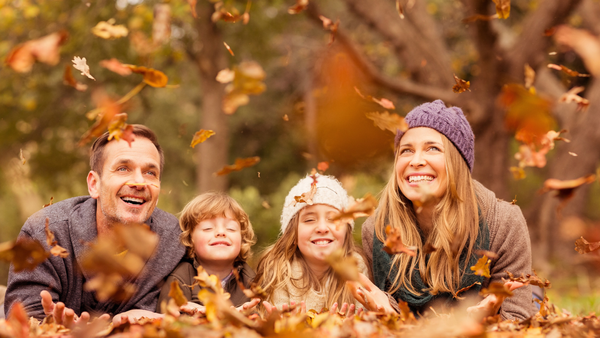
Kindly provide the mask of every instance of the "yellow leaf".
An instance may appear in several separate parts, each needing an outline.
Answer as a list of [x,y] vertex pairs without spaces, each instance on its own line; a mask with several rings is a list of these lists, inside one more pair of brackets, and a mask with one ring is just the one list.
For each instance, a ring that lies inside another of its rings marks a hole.
[[188,301],[183,294],[178,282],[174,280],[174,281],[171,282],[170,289],[168,296],[172,298],[176,302],[177,306],[181,306],[186,305]]
[[486,256],[485,255],[477,261],[476,265],[475,265],[469,268],[473,271],[474,271],[474,274],[480,276],[487,277],[491,277],[490,274],[490,264],[491,260]]
[[509,17],[510,13],[510,0],[493,0],[493,1],[496,5],[496,12],[499,18],[502,19],[506,19]]
[[193,148],[198,144],[202,143],[212,136],[215,135],[215,132],[211,130],[207,130],[201,129],[200,131],[196,132],[190,145]]

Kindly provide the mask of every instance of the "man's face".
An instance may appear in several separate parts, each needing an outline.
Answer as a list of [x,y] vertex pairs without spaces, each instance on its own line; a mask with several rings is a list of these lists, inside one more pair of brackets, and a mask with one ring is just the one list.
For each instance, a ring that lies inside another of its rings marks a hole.
[[124,141],[111,141],[105,146],[103,155],[102,176],[92,170],[88,175],[88,189],[91,197],[98,200],[97,221],[99,226],[106,226],[117,223],[127,224],[144,223],[151,215],[157,203],[160,190],[160,154],[152,142],[145,138],[139,137],[130,145]]

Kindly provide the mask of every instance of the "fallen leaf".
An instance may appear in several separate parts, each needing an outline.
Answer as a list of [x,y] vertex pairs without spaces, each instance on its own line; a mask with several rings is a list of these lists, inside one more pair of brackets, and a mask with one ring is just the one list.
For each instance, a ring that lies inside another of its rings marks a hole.
[[415,324],[417,321],[414,315],[410,309],[407,302],[403,301],[399,299],[397,302],[398,302],[398,306],[400,310],[400,318],[405,322],[410,324],[411,323]]
[[416,248],[412,247],[408,247],[403,244],[401,237],[400,230],[387,225],[385,229],[386,239],[384,245],[383,250],[390,255],[404,253],[415,258],[416,254]]
[[115,39],[127,36],[129,32],[127,28],[123,25],[114,25],[115,21],[114,19],[111,19],[107,21],[101,21],[97,23],[95,27],[92,28],[92,33],[97,36],[104,39]]
[[309,191],[301,194],[300,196],[294,196],[294,201],[292,201],[292,206],[294,206],[298,203],[305,203],[309,205],[313,205],[312,199],[316,193],[317,189],[316,182],[313,182]]
[[493,0],[493,1],[496,5],[496,12],[499,18],[502,19],[506,19],[509,17],[510,13],[510,0]]
[[577,103],[578,107],[577,106],[577,111],[584,111],[588,108],[590,103],[588,99],[583,98],[576,94],[581,92],[586,88],[582,87],[573,87],[559,98],[558,102],[569,103],[573,102]]
[[260,298],[262,300],[267,299],[268,297],[267,293],[265,292],[263,288],[255,283],[251,283],[250,288],[248,290],[240,280],[240,277],[238,272],[237,269],[233,269],[232,272],[235,278],[239,288],[241,289],[244,294],[245,295],[250,299],[256,298]]
[[162,72],[155,69],[143,67],[144,66],[124,65],[129,68],[132,72],[142,74],[144,83],[145,83],[153,87],[160,88],[166,86],[168,81],[168,77]]
[[179,285],[178,281],[174,280],[171,283],[170,288],[170,292],[169,290],[168,296],[174,299],[175,303],[180,307],[187,304],[188,301],[184,295]]
[[39,241],[24,237],[14,241],[7,242],[0,244],[0,260],[8,262],[12,264],[15,272],[20,272],[26,270],[31,271],[33,270],[50,256],[50,253],[45,251],[44,247]]
[[257,95],[263,92],[266,88],[265,84],[261,81],[265,78],[266,74],[260,65],[253,61],[244,61],[230,69],[221,70],[217,75],[216,80],[221,83],[229,83],[225,88],[225,96],[223,99],[222,108],[225,114],[233,114],[239,106],[246,105],[249,101],[249,95]]
[[289,118],[287,114],[285,114],[282,118],[283,120],[287,122],[288,120],[289,122]]
[[54,197],[52,196],[51,195],[50,201],[49,203],[42,206],[42,208],[48,207],[49,206],[53,204]]
[[572,77],[590,77],[590,75],[588,74],[583,74],[565,67],[564,65],[548,64],[547,66],[548,68],[558,70],[563,72]]
[[82,83],[77,82],[74,77],[72,73],[72,69],[68,63],[65,67],[65,70],[63,76],[63,83],[72,87],[79,91],[86,91],[88,87],[88,86]]
[[307,0],[296,0],[296,4],[295,5],[288,8],[288,13],[294,15],[292,14],[297,14],[305,10],[309,3],[309,1]]
[[481,285],[481,283],[480,282],[476,282],[466,287],[462,288],[455,293],[454,298],[456,298],[460,295],[459,294],[463,293],[467,291],[476,285]]
[[475,265],[469,268],[474,272],[475,276],[476,275],[490,278],[490,265],[491,261],[488,257],[484,255],[483,257],[479,259]]
[[493,294],[504,299],[504,298],[513,296],[513,292],[503,283],[499,282],[493,282],[489,284],[488,288],[483,288],[480,292],[481,295],[484,295]]
[[132,72],[130,68],[123,64],[115,58],[112,58],[108,60],[102,60],[99,64],[103,67],[107,69],[120,75],[125,76],[130,75]]
[[391,114],[385,110],[383,113],[375,112],[370,112],[365,114],[367,118],[374,121],[374,125],[379,128],[383,130],[387,130],[395,134],[399,130],[404,131],[408,130],[408,125],[405,121],[405,119],[397,114]]
[[128,143],[131,148],[131,142],[135,141],[134,140],[133,131],[133,126],[127,124],[126,122],[128,117],[126,113],[120,113],[115,115],[111,120],[107,128],[109,133],[108,140],[112,140],[113,138],[118,141],[121,139],[123,139],[128,142]]
[[452,88],[454,93],[461,93],[466,91],[470,91],[470,81],[466,81],[459,78],[455,75],[454,74],[454,78],[456,83]]
[[33,65],[36,61],[53,66],[58,64],[60,60],[60,54],[59,47],[67,40],[68,34],[65,30],[50,34],[38,39],[28,41],[13,48],[8,54],[6,58],[5,63],[14,70],[22,73],[31,71]]
[[575,241],[575,249],[579,254],[583,254],[592,252],[599,249],[600,247],[600,241],[591,243],[582,237],[581,237]]
[[240,20],[242,20],[244,24],[247,24],[249,20],[249,13],[251,1],[247,1],[246,9],[244,13],[240,14],[239,10],[234,6],[236,5],[232,2],[216,1],[211,1],[215,3],[215,10],[211,17],[212,22],[222,21],[234,23]]
[[235,56],[234,53],[230,47],[226,42],[222,42],[224,43],[224,45],[229,52],[232,56]]
[[76,55],[72,61],[73,63],[73,67],[78,70],[81,71],[81,75],[84,75],[91,79],[95,80],[95,79],[89,72],[89,67],[86,62],[86,58],[81,58],[77,56]]
[[251,167],[255,165],[260,161],[260,157],[256,156],[254,157],[246,158],[242,159],[238,157],[233,165],[229,165],[224,167],[215,173],[216,176],[219,176],[226,175],[234,171],[239,171],[245,168]]
[[95,103],[98,108],[94,110],[99,112],[96,117],[96,121],[82,137],[77,146],[82,146],[105,132],[114,117],[121,112],[122,107],[118,104],[103,91],[98,90],[92,93],[92,99]]
[[207,130],[201,129],[201,130],[195,133],[192,141],[190,145],[193,148],[198,144],[205,142],[207,139],[216,134],[215,133],[215,132],[211,130]]
[[326,171],[329,167],[329,163],[325,161],[323,162],[319,162],[317,166],[317,170],[321,171],[322,172]]

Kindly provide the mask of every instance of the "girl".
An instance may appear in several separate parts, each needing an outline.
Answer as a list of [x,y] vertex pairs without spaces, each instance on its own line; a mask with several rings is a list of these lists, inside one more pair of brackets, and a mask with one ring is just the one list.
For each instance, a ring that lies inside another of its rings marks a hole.
[[[409,128],[406,132],[398,131],[395,142],[395,167],[386,187],[382,190],[378,211],[366,221],[362,229],[363,244],[368,263],[372,264],[374,285],[368,291],[356,290],[358,300],[367,295],[380,308],[390,309],[397,306],[394,299],[400,299],[408,303],[412,311],[418,313],[430,307],[433,302],[451,303],[465,294],[456,292],[470,286],[469,291],[475,293],[492,282],[500,282],[507,270],[517,275],[531,273],[531,249],[527,225],[518,206],[496,199],[495,194],[471,178],[474,161],[474,135],[462,111],[456,107],[447,108],[441,99],[416,107],[406,117]],[[514,292],[514,296],[503,301],[491,295],[469,310],[488,315],[499,313],[503,319],[526,319],[536,312],[530,286],[524,286]],[[399,231],[404,245],[417,247],[416,258],[403,254],[389,255],[382,250],[385,239],[385,227],[389,224]],[[488,250],[497,254],[490,264],[491,278],[478,277],[470,269],[481,255],[476,254],[476,250]],[[523,285],[509,282],[507,286],[512,290]],[[423,252],[425,244],[436,249]]]
[[[258,264],[256,280],[269,296],[263,304],[269,313],[273,307],[286,309],[288,305],[300,304],[304,302],[302,308],[320,311],[325,307],[335,311],[338,304],[342,304],[342,312],[354,313],[355,301],[344,282],[336,276],[325,259],[331,253],[341,248],[345,256],[353,255],[358,262],[359,271],[366,274],[367,268],[353,241],[352,233],[354,222],[336,225],[332,220],[333,216],[348,205],[348,194],[334,177],[318,175],[314,177],[308,176],[301,180],[291,190],[286,198],[281,217],[281,227],[280,236],[274,244],[266,249]],[[297,201],[301,195],[308,202]],[[315,194],[310,198],[311,190]]]

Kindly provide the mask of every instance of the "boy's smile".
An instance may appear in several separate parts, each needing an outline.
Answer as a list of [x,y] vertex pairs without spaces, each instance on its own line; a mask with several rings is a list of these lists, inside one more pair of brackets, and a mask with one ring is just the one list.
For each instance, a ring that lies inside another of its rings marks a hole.
[[232,265],[240,253],[242,239],[241,236],[241,228],[239,223],[231,213],[227,212],[224,216],[214,218],[201,221],[195,226],[191,237],[194,247],[196,259],[200,264],[212,265],[216,264],[221,265]]

